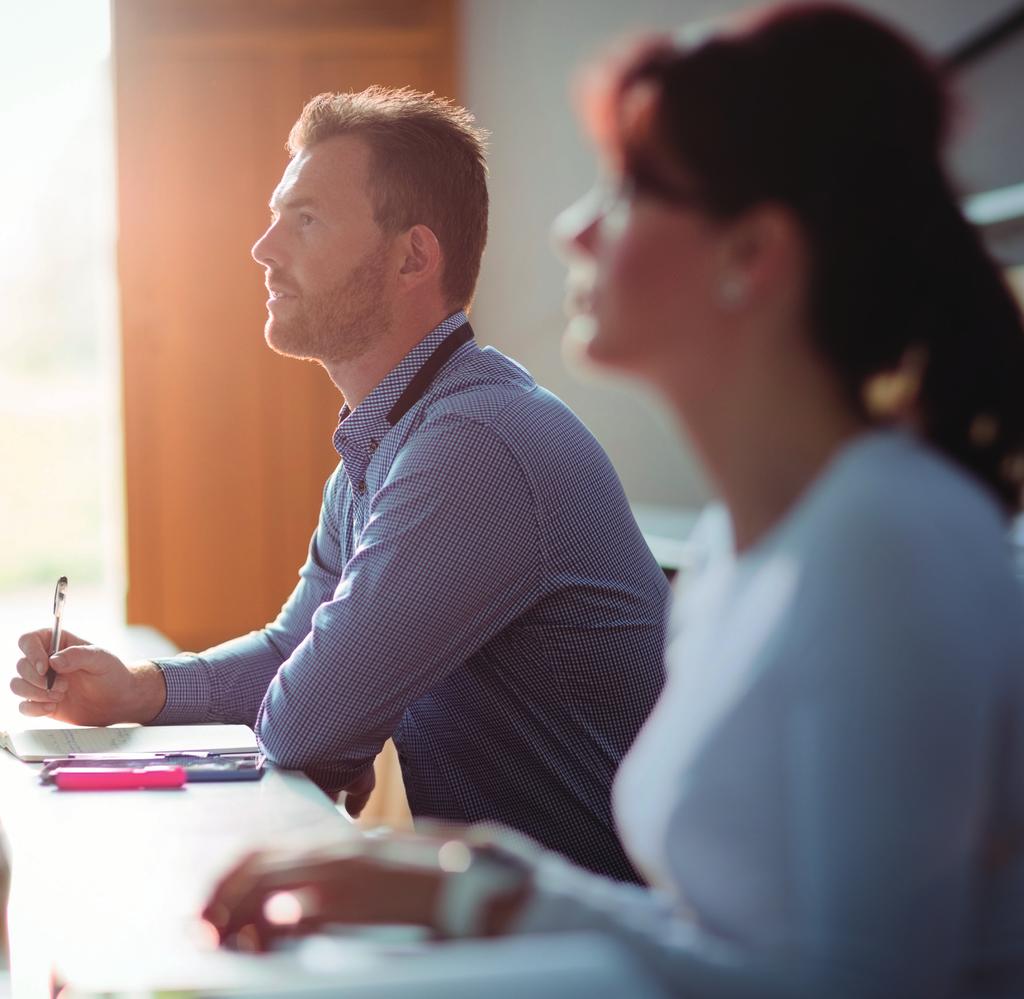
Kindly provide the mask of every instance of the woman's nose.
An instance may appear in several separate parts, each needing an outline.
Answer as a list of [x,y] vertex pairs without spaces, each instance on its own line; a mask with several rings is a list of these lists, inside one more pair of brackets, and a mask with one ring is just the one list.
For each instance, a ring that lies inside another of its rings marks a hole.
[[557,254],[567,260],[584,256],[594,256],[600,220],[600,212],[596,210],[595,199],[589,195],[578,200],[558,214],[552,224],[551,231],[551,240]]

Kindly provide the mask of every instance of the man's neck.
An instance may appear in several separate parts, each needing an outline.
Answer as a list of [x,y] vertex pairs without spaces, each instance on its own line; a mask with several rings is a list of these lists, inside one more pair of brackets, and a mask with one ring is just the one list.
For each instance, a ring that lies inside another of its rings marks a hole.
[[337,362],[322,362],[332,381],[344,397],[349,410],[354,410],[407,354],[418,343],[455,310],[435,309],[428,312],[424,311],[415,316],[404,317],[399,322],[397,317],[390,330],[359,357]]

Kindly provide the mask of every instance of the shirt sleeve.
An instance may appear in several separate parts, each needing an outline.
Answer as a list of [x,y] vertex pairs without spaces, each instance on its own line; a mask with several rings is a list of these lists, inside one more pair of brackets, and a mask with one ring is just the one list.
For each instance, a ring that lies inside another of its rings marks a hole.
[[155,660],[164,677],[167,695],[164,707],[152,724],[237,723],[255,726],[259,708],[269,684],[279,668],[309,632],[311,619],[317,607],[330,598],[338,581],[341,566],[336,566],[341,548],[336,525],[336,509],[340,475],[344,474],[340,467],[326,482],[318,525],[311,540],[307,558],[299,574],[299,582],[275,620],[263,629],[231,640],[198,654],[191,653]]
[[533,896],[512,930],[516,933],[595,931],[615,939],[632,958],[632,967],[643,968],[651,983],[664,988],[667,994],[706,999],[819,999],[823,996],[802,986],[800,969],[787,966],[772,954],[752,951],[705,931],[683,913],[674,897],[668,893],[611,880],[581,869],[553,852],[545,852],[535,866]]
[[490,425],[451,415],[432,419],[403,447],[371,501],[365,523],[335,592],[313,615],[311,631],[288,656],[270,682],[257,719],[257,734],[268,758],[282,766],[303,770],[326,789],[343,787],[372,761],[407,709],[518,616],[535,599],[542,556],[537,506],[528,477],[516,456]]

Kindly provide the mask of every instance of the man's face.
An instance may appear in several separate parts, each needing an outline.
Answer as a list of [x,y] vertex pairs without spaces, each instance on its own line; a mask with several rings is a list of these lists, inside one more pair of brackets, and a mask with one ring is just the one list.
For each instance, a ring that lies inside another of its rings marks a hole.
[[375,221],[368,186],[370,150],[362,140],[351,136],[334,137],[298,153],[289,163],[271,199],[272,224],[252,248],[253,258],[266,269],[266,285],[270,293],[265,338],[271,349],[288,356],[318,360],[328,365],[347,362],[362,355],[390,329],[393,292],[388,264],[390,243]]

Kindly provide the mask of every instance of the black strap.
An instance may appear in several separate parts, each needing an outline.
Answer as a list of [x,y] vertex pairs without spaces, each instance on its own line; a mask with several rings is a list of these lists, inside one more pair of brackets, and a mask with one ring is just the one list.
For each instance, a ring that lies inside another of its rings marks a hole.
[[472,339],[474,335],[471,325],[467,322],[448,335],[435,349],[409,383],[388,414],[387,419],[390,426],[396,425],[415,403],[420,400],[432,382],[438,371],[457,349]]

